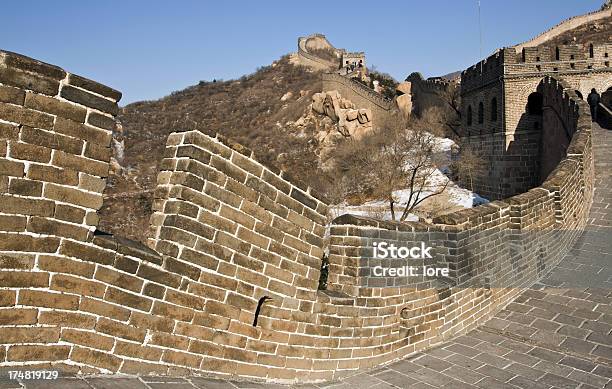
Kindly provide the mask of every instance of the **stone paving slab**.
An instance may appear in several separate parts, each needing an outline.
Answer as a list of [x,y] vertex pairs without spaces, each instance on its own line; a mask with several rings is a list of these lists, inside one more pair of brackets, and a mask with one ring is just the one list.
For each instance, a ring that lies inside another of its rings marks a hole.
[[67,377],[52,381],[24,381],[6,379],[6,372],[0,373],[0,389],[37,389],[42,388],[61,389],[212,389],[235,388],[247,389],[274,388],[297,388],[306,389],[327,388],[366,389],[405,388],[417,389],[448,388],[458,389],[467,388],[515,388],[538,389],[567,388],[587,389],[594,388],[612,388],[612,265],[612,174],[612,132],[596,128],[593,132],[596,169],[595,194],[588,227],[573,249],[549,275],[531,288],[523,292],[516,300],[479,328],[436,348],[370,371],[360,372],[341,381],[318,384],[287,386],[197,377],[179,378],[155,377]]

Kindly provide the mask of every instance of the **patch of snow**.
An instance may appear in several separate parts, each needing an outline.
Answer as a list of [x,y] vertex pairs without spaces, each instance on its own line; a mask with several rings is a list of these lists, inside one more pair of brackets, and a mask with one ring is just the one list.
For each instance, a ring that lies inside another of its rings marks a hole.
[[[351,206],[344,204],[334,206],[332,210],[332,214],[333,218],[346,214],[361,216],[371,217],[384,220],[392,220],[390,211],[388,209],[389,205],[386,201],[377,200],[370,201],[358,206]],[[455,205],[464,208],[469,208],[490,202],[489,200],[465,188],[462,188],[452,181],[449,181],[446,192],[450,200],[451,205]],[[429,179],[426,187],[421,192],[420,198],[427,196],[439,190],[449,179],[447,175],[449,172],[449,166],[442,166],[433,171]],[[458,146],[452,139],[447,138],[435,137],[435,152],[446,153],[450,160],[452,149]],[[410,189],[393,191],[393,197],[395,198],[398,205],[406,204],[410,198]],[[405,221],[418,221],[419,217],[417,215],[410,213]],[[404,210],[398,206],[396,209],[396,217]]]

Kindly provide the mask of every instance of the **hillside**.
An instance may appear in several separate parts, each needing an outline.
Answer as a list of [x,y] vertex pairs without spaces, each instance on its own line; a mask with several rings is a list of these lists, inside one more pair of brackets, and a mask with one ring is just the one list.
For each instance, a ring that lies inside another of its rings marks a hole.
[[591,43],[595,44],[612,43],[612,17],[608,17],[598,21],[582,25],[556,36],[539,46],[553,47],[558,45],[578,43],[582,43],[586,44]]
[[121,109],[118,116],[123,131],[116,139],[124,142],[124,146],[116,145],[115,155],[122,167],[121,172],[110,175],[103,209],[100,213],[102,229],[110,232],[119,231],[133,239],[142,240],[146,231],[159,160],[164,148],[167,136],[174,131],[184,129],[206,129],[215,131],[232,138],[255,151],[260,159],[269,164],[278,166],[277,155],[284,152],[283,167],[299,172],[300,178],[312,185],[321,187],[320,176],[317,172],[317,160],[312,150],[312,139],[298,136],[284,129],[284,123],[298,119],[311,102],[312,95],[321,90],[319,73],[291,64],[288,55],[270,65],[260,68],[254,73],[236,80],[203,82],[154,101],[146,101],[130,104]]

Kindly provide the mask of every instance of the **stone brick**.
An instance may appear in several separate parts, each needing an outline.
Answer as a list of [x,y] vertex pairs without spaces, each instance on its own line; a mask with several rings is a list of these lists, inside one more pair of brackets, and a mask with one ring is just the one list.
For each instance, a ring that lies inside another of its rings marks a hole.
[[152,313],[159,316],[164,317],[168,317],[173,319],[182,321],[189,322],[193,319],[194,315],[194,310],[185,308],[179,306],[159,301],[156,301],[153,306]]
[[32,145],[25,143],[11,142],[10,156],[15,159],[25,160],[30,161],[36,162],[47,163],[51,160],[52,150],[48,148],[40,146]]
[[168,370],[168,366],[165,364],[157,364],[147,363],[129,360],[126,360],[123,364],[121,368],[121,373],[128,374],[150,375],[151,374],[163,375],[167,374]]
[[21,290],[19,296],[18,303],[22,305],[70,310],[77,310],[79,303],[79,297],[71,295],[55,293],[51,293],[43,291],[33,290]]
[[117,255],[114,266],[119,270],[122,270],[129,273],[134,274],[136,273],[139,265],[139,262],[122,255]]
[[49,77],[55,80],[61,80],[65,78],[66,74],[64,70],[57,66],[45,63],[16,53],[4,52],[4,65],[10,68],[15,68],[47,77]]
[[88,329],[93,329],[97,320],[94,316],[76,312],[54,311],[41,311],[39,317],[39,324],[54,325],[62,327],[72,327]]
[[59,328],[41,327],[4,327],[2,331],[0,331],[0,343],[5,344],[28,343],[56,343],[59,339]]
[[34,266],[35,254],[11,253],[0,253],[0,268],[5,269],[10,269],[31,270]]
[[219,214],[223,217],[227,219],[242,225],[248,229],[253,230],[255,223],[255,219],[244,212],[238,211],[233,208],[229,207],[225,205],[222,205]]
[[25,97],[25,102],[24,106],[35,110],[49,113],[83,123],[87,112],[85,108],[58,100],[54,98],[28,92]]
[[[109,147],[111,143],[112,135],[111,131],[107,131],[87,125],[63,118],[58,117],[53,128],[55,132],[59,133],[83,140],[105,147]],[[92,122],[92,116],[96,115],[101,116],[101,115],[94,113],[90,113],[88,123]],[[114,127],[107,129],[110,130],[114,129],[115,121],[112,119],[108,118]],[[107,127],[97,126],[98,127],[106,128]]]
[[148,329],[162,332],[171,333],[173,332],[175,321],[170,318],[137,312],[133,312],[130,318],[129,324],[139,328]]
[[45,346],[39,345],[14,345],[9,347],[7,354],[7,361],[21,361],[25,362],[36,361],[58,361],[67,360],[70,350],[70,346],[58,345]]
[[194,368],[199,368],[200,364],[202,360],[202,356],[195,355],[171,350],[166,350],[162,357],[162,361],[183,366]]
[[107,177],[109,169],[109,165],[106,163],[75,155],[70,154],[60,151],[56,151],[53,156],[52,163],[60,167],[87,173],[96,176],[103,177]]
[[15,305],[16,301],[16,291],[8,290],[0,290],[0,306],[4,307],[8,306],[12,306]]
[[79,188],[82,189],[93,192],[101,193],[104,191],[106,184],[106,179],[101,178],[84,173],[80,173],[80,177]]
[[84,297],[80,303],[79,310],[96,314],[105,317],[118,320],[125,321],[129,318],[131,311],[123,307],[115,305],[101,301],[89,298]]
[[137,276],[165,285],[176,288],[180,285],[180,281],[181,277],[175,274],[173,274],[167,271],[158,269],[144,264],[141,264],[137,272]]
[[159,239],[166,240],[184,245],[189,247],[193,247],[197,239],[197,236],[186,232],[183,230],[166,226],[163,226],[159,234]]
[[22,126],[20,141],[56,150],[60,150],[70,154],[78,155],[82,154],[84,142],[82,140],[47,131],[37,129],[25,126]]
[[109,265],[113,264],[115,256],[114,252],[99,249],[99,248],[65,240],[62,243],[60,250],[60,254],[88,261]]
[[191,233],[209,240],[213,238],[214,234],[214,229],[204,224],[200,223],[195,220],[185,217],[178,215],[167,215],[164,221],[164,226],[168,226],[177,228],[183,230],[188,231]]
[[24,164],[22,163],[0,158],[0,175],[19,177],[22,177],[24,174]]
[[100,318],[97,324],[95,329],[99,332],[113,336],[118,337],[125,339],[139,342],[143,342],[146,334],[146,330],[138,328],[118,322],[104,318]]
[[232,153],[231,161],[239,167],[257,177],[261,177],[263,171],[263,167],[258,163],[238,153]]
[[55,209],[54,218],[70,222],[79,224],[83,223],[84,218],[86,213],[83,209],[64,204],[56,204]]
[[0,86],[0,102],[9,103],[19,105],[23,105],[24,101],[25,95],[24,91],[17,88],[6,86]]
[[27,218],[22,216],[0,215],[0,230],[7,232],[20,232],[25,231],[26,224]]
[[202,310],[204,307],[204,302],[203,298],[185,293],[180,292],[172,290],[167,290],[166,293],[165,300],[171,303],[182,306],[198,310]]
[[187,263],[173,259],[169,257],[164,260],[164,268],[169,271],[180,275],[185,276],[194,280],[198,280],[200,275],[200,270],[196,267],[187,264]]
[[115,354],[143,359],[151,361],[160,361],[162,354],[162,349],[154,347],[144,346],[132,343],[130,343],[118,340],[114,350]]
[[63,169],[45,165],[31,164],[28,170],[27,177],[28,178],[42,181],[74,186],[78,185],[78,174],[75,170],[69,169]]
[[144,288],[143,290],[143,294],[147,296],[152,297],[159,299],[163,298],[166,288],[160,285],[159,285],[152,283],[147,283]]
[[38,309],[2,309],[0,312],[0,325],[18,325],[37,324]]
[[[11,251],[22,251],[25,246],[32,252],[49,253],[55,252],[59,245],[59,239],[52,237],[36,237],[27,235],[13,234],[8,234],[0,233],[0,250]],[[0,209],[2,208],[0,203]]]
[[103,201],[102,195],[82,191],[77,189],[69,188],[53,184],[46,184],[44,192],[44,196],[47,198],[72,204],[78,205],[96,210],[101,208]]
[[152,305],[152,301],[147,298],[120,290],[109,286],[103,298],[107,301],[137,309],[144,311],[149,311]]
[[95,275],[95,278],[104,282],[129,290],[136,292],[140,291],[144,282],[139,278],[104,267],[99,267]]
[[12,124],[6,123],[0,123],[0,139],[4,139],[15,140],[19,138],[19,136],[20,130],[18,126]]
[[70,355],[71,360],[106,369],[112,372],[116,372],[119,368],[121,364],[121,359],[111,354],[79,347],[74,347]]
[[31,90],[51,96],[56,95],[59,89],[59,83],[57,80],[22,71],[22,70],[4,67],[0,67],[0,83]]
[[44,272],[33,272],[27,271],[23,272],[15,271],[0,271],[0,286],[5,287],[17,287],[21,288],[36,287],[49,287],[49,274]]
[[232,164],[228,161],[215,155],[213,155],[211,159],[210,165],[221,172],[241,183],[245,182],[247,175],[244,171],[238,168]]
[[71,343],[101,350],[109,351],[113,348],[114,342],[114,338],[86,331],[71,329],[64,329],[61,333],[61,340]]
[[69,74],[68,79],[68,83],[75,86],[79,87],[111,99],[115,101],[119,101],[121,99],[122,93],[114,89],[91,80],[73,74]]
[[52,129],[54,119],[52,115],[28,109],[20,106],[16,106],[8,104],[0,103],[0,117],[6,121],[38,128],[48,129]]
[[70,238],[77,240],[84,241],[88,238],[89,231],[87,228],[80,226],[76,226],[72,224],[64,223],[55,220],[38,217],[31,217],[28,223],[27,230],[31,232],[43,234],[60,236]]
[[38,261],[38,265],[41,270],[64,273],[68,273],[77,275],[88,278],[92,278],[95,268],[94,264],[73,260],[59,256],[40,255]]
[[[91,112],[87,119],[87,123],[93,126],[112,131],[116,129],[116,121],[112,118],[108,116],[100,114],[96,112]],[[109,142],[103,143],[105,142],[99,142],[102,144],[109,144]]]
[[56,274],[52,277],[51,284],[51,289],[64,292],[75,293],[75,294],[89,296],[101,298],[104,294],[106,289],[106,285],[98,282],[81,279],[77,277],[61,274]]
[[112,151],[110,147],[106,147],[97,145],[93,143],[87,143],[83,155],[86,157],[100,161],[109,162],[112,154]]
[[24,196],[40,197],[42,194],[42,182],[29,180],[25,179],[11,179],[9,187],[9,193]]
[[109,114],[116,115],[118,110],[116,102],[95,95],[74,87],[65,84],[62,89],[60,96],[66,99]]
[[236,225],[233,221],[220,217],[205,210],[201,209],[199,213],[198,221],[214,228],[222,230],[231,234],[235,233],[237,229]]

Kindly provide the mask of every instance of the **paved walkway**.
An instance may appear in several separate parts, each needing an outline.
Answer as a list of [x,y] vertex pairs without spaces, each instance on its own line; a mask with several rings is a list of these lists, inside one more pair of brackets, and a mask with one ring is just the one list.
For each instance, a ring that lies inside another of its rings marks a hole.
[[[344,388],[348,389],[421,388],[518,388],[539,389],[562,388],[612,388],[612,267],[608,266],[612,261],[612,132],[597,128],[594,133],[596,173],[595,196],[588,227],[574,248],[550,274],[532,289],[527,290],[495,317],[476,330],[439,347],[378,369],[358,374],[340,382],[332,382],[322,385],[305,385],[300,388]],[[276,385],[194,378],[143,377],[139,378],[62,378],[53,382],[0,380],[0,388],[123,389],[182,389],[261,388],[287,388]]]

